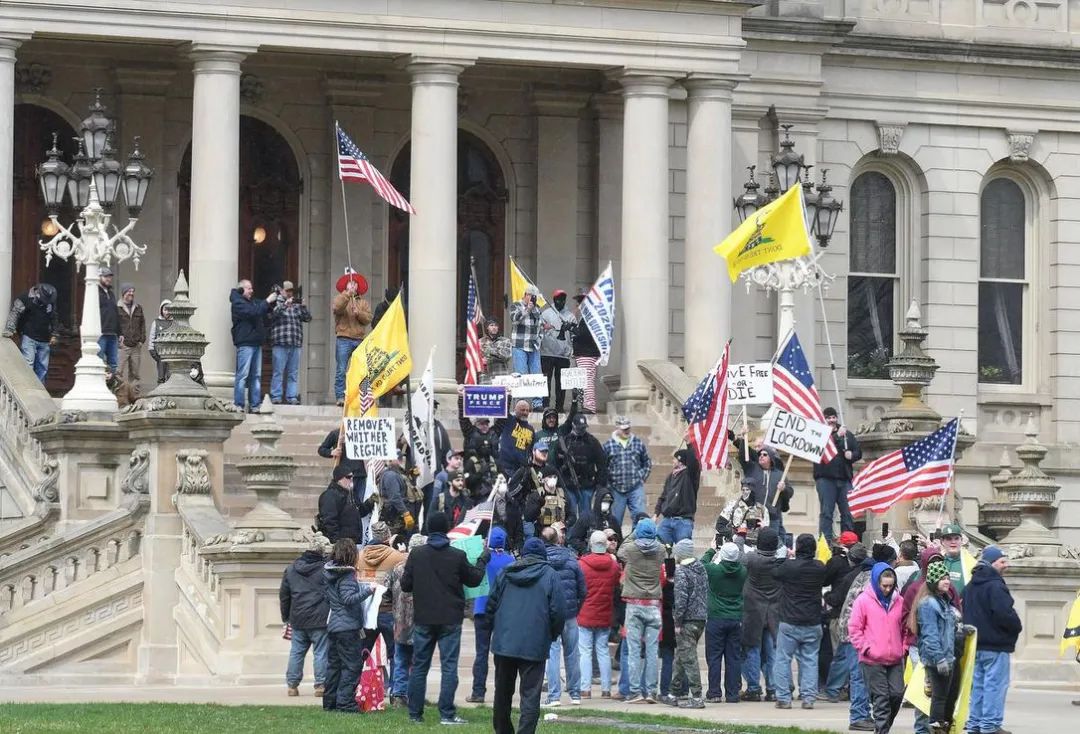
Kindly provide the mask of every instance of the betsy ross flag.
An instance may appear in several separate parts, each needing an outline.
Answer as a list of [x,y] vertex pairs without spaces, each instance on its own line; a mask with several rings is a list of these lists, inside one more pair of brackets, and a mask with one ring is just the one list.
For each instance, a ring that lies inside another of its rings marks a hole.
[[727,466],[728,442],[728,398],[727,383],[730,342],[725,346],[722,358],[704,378],[682,407],[683,414],[689,424],[689,443],[694,446],[703,470],[721,468]]
[[[792,331],[787,341],[781,350],[773,368],[773,403],[778,408],[821,423],[826,423],[819,395],[816,389],[813,376],[796,333]],[[820,463],[828,463],[838,453],[834,438],[830,437]]]
[[359,149],[349,136],[335,122],[338,152],[339,177],[343,181],[352,182],[369,183],[378,195],[392,206],[415,215],[416,211],[412,206],[376,168]]
[[484,318],[479,302],[475,271],[471,271],[470,275],[466,300],[466,338],[465,361],[466,368],[464,384],[471,385],[478,384],[479,376],[486,368],[480,346],[479,333]]
[[880,457],[863,468],[854,478],[848,500],[850,511],[854,514],[866,512],[882,513],[898,501],[944,494],[948,490],[952,475],[959,419],[953,419],[943,427],[914,443]]

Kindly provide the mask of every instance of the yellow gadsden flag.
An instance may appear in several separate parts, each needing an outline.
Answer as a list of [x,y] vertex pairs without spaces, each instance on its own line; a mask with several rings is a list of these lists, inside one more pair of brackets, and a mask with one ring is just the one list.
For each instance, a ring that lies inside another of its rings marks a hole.
[[832,552],[828,542],[823,534],[819,534],[819,537],[817,541],[815,559],[824,563],[828,563],[832,557]]
[[714,252],[726,259],[730,278],[734,282],[743,271],[767,263],[795,258],[809,254],[811,250],[809,235],[806,224],[801,184],[797,183],[778,199],[755,212],[719,244],[714,247]]
[[346,376],[345,417],[377,416],[377,399],[391,390],[410,374],[412,367],[404,309],[402,305],[402,296],[400,292],[377,325],[352,353]]
[[[535,284],[527,277],[514,260],[510,257],[510,271],[511,299],[515,302],[521,300],[525,293],[527,286]],[[536,304],[540,309],[544,309],[547,305],[545,300],[542,295],[538,295]]]
[[1060,651],[1062,655],[1071,648],[1075,651],[1078,661],[1080,661],[1080,595],[1079,593],[1072,606],[1060,644]]

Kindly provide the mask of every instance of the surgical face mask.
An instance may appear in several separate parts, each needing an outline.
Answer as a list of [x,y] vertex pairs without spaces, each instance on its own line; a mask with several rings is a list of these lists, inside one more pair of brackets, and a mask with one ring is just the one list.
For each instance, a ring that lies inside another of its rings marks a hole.
[[608,513],[610,509],[611,503],[605,500],[601,502],[600,508],[603,513]]

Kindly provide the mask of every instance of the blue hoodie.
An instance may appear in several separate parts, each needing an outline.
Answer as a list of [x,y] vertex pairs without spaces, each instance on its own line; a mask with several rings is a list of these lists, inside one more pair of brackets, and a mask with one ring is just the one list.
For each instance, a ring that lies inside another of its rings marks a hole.
[[886,571],[893,571],[892,567],[887,563],[883,562],[877,562],[871,569],[870,583],[878,600],[887,611],[897,596],[895,588],[893,594],[888,597],[884,596],[881,591],[879,582],[882,574]]
[[[515,560],[512,554],[506,552],[506,531],[500,527],[492,527],[489,533],[487,546],[491,551],[491,556],[486,568],[489,592],[495,588],[496,581],[501,571]],[[474,610],[474,615],[485,614],[489,596],[485,595],[475,599]]]

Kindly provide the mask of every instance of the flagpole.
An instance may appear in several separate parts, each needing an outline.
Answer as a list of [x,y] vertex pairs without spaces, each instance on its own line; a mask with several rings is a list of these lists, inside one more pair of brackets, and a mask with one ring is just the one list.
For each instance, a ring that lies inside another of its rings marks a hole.
[[822,315],[824,330],[829,357],[833,384],[836,397],[836,407],[839,419],[841,425],[844,425],[843,402],[838,385],[837,371],[835,361],[833,347],[831,341],[827,315],[825,312],[825,305],[823,297],[822,281],[819,280],[817,286]]
[[961,409],[957,417],[957,428],[954,436],[954,440],[951,457],[947,490],[943,494],[936,525],[939,530],[942,526],[942,522],[947,501],[949,497],[955,498],[955,463],[956,449],[964,411]]
[[[346,193],[344,184],[344,180],[341,176],[340,167],[340,162],[338,172],[342,200],[343,218],[343,222],[347,251],[347,265],[350,271],[353,270],[351,259],[351,244],[349,230],[349,220],[347,212],[347,208]],[[340,151],[340,141],[337,133],[340,129],[339,123],[335,120],[334,151]]]

